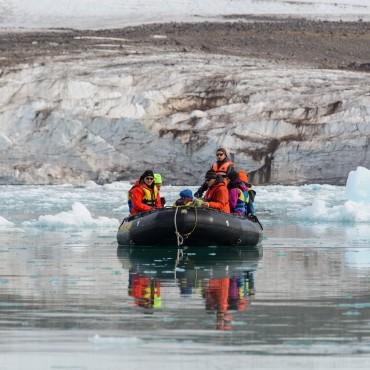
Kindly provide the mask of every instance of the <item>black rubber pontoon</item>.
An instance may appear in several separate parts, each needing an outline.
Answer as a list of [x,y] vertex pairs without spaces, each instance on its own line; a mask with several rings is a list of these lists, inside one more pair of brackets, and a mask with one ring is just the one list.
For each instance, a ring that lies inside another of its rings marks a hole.
[[254,246],[258,244],[262,237],[262,231],[259,224],[243,217],[232,214],[228,214],[207,208],[171,207],[144,213],[124,219],[118,230],[117,237],[118,244],[122,246],[179,246],[183,245],[190,246]]

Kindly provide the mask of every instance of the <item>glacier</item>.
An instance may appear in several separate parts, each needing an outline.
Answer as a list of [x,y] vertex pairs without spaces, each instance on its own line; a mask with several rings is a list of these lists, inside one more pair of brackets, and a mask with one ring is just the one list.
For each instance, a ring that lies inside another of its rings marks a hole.
[[[358,166],[370,168],[369,74],[361,71],[316,68],[310,63],[289,63],[233,55],[167,50],[151,47],[144,48],[131,40],[96,37],[96,45],[89,50],[56,55],[41,55],[33,61],[0,66],[0,184],[81,184],[91,180],[99,184],[122,180],[133,181],[147,168],[152,167],[164,176],[166,183],[196,185],[201,181],[205,171],[213,162],[215,149],[223,145],[229,150],[238,166],[249,171],[251,180],[256,184],[345,184],[348,174]],[[344,0],[339,3],[330,0],[294,1],[219,0],[202,2],[186,0],[128,1],[108,0],[103,3],[95,0],[66,1],[0,0],[0,32],[10,34],[48,27],[120,27],[148,22],[221,20],[227,15],[263,14],[330,17],[337,21],[350,16],[363,20],[370,14],[370,1]],[[161,39],[167,36],[153,33],[152,38]],[[36,49],[39,41],[35,39],[29,44]]]
[[325,70],[302,66],[292,66],[260,60],[229,56],[186,53],[170,53],[139,55],[100,57],[91,51],[76,60],[61,56],[45,62],[3,69],[0,88],[0,171],[0,183],[28,184],[82,183],[91,180],[101,183],[123,180],[133,180],[148,166],[162,173],[168,184],[197,184],[208,166],[212,164],[215,149],[222,144],[231,151],[238,166],[251,172],[254,183],[269,183],[292,184],[315,183],[345,184],[348,173],[359,165],[370,168],[369,125],[370,96],[369,91],[370,77],[367,73],[333,70]]

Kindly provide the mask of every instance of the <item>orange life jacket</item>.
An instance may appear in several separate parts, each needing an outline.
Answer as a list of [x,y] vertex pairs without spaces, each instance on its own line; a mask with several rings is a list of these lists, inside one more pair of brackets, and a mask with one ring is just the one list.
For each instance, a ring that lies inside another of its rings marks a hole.
[[217,162],[213,164],[212,169],[218,175],[222,175],[220,176],[226,177],[228,172],[229,168],[235,164],[230,160],[227,160],[219,166]]

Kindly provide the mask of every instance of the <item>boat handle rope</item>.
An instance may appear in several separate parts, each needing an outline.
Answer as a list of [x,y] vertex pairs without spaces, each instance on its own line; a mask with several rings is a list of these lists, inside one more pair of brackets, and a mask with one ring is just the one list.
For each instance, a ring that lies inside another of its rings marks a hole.
[[178,247],[182,246],[185,240],[193,233],[196,228],[198,222],[198,218],[197,207],[194,207],[195,213],[195,222],[193,227],[191,231],[182,235],[178,230],[177,223],[177,217],[178,209],[180,208],[184,208],[181,206],[177,206],[175,212],[174,216],[174,220],[175,232],[177,240],[177,245]]

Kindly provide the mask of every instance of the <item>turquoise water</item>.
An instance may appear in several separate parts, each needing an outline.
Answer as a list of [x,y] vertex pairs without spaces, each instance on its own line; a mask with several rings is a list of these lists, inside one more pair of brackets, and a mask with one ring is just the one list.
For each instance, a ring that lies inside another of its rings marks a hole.
[[[367,368],[370,363],[370,227],[366,216],[359,221],[357,212],[348,215],[348,201],[343,187],[313,185],[300,187],[257,187],[256,205],[265,230],[262,245],[254,250],[226,249],[212,247],[204,249],[163,249],[150,252],[140,249],[118,249],[115,236],[119,221],[127,213],[126,194],[129,184],[117,183],[105,186],[86,185],[82,187],[62,186],[51,187],[17,186],[1,187],[0,222],[0,369],[55,369],[182,368],[223,368],[244,369],[248,366],[264,369],[275,368],[290,369]],[[164,187],[163,193],[171,203],[176,197],[180,187]],[[312,206],[319,199],[321,204],[319,221],[312,217]],[[356,209],[362,212],[365,203],[359,203]]]

